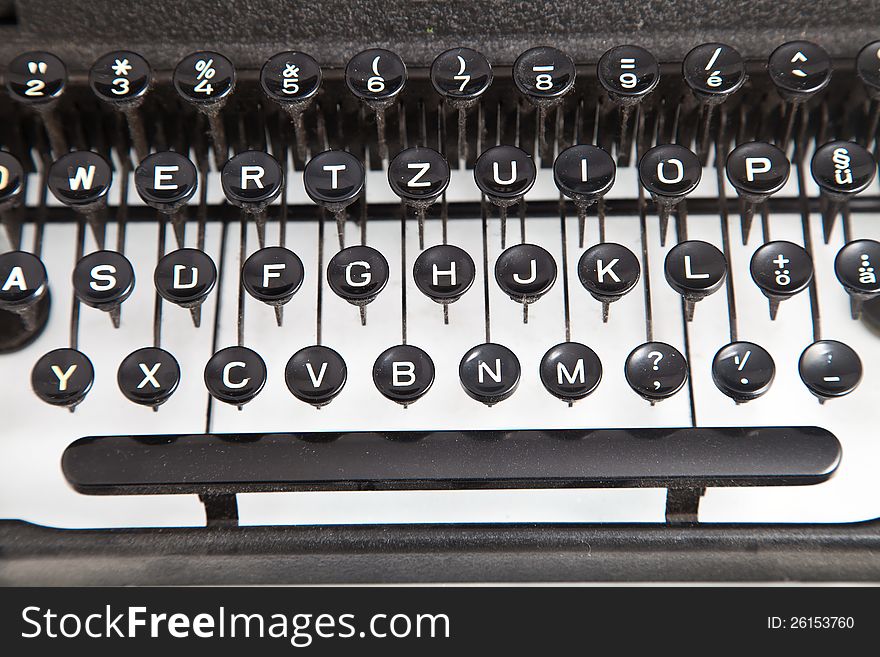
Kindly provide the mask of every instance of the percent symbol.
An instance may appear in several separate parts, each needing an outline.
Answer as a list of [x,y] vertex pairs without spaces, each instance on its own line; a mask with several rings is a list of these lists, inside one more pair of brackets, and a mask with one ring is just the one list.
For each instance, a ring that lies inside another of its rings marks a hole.
[[193,91],[209,95],[213,93],[213,87],[208,81],[215,76],[216,70],[213,66],[213,59],[201,59],[196,61],[195,66],[197,72],[197,78],[198,82],[194,87]]

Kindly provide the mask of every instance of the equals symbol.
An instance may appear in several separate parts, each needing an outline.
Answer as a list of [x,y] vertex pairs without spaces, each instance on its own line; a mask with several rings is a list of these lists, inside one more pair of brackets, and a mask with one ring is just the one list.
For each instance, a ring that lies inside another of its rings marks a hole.
[[620,69],[635,69],[635,58],[622,58],[620,61]]

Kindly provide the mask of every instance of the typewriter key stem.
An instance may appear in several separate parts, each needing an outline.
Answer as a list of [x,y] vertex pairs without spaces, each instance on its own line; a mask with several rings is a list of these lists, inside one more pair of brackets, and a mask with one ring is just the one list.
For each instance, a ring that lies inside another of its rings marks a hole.
[[308,153],[306,141],[304,117],[305,106],[291,104],[285,108],[291,120],[294,130],[294,138],[296,151],[298,159],[302,160],[306,160]]
[[667,233],[671,208],[669,204],[660,202],[658,206],[660,241],[661,247],[665,247]]
[[53,156],[57,159],[69,151],[68,144],[64,131],[57,114],[51,106],[37,109],[46,131]]
[[345,248],[345,224],[347,212],[345,208],[334,211],[334,215],[336,223],[338,240],[340,249]]
[[755,211],[755,203],[748,201],[744,201],[741,214],[741,233],[743,246],[747,245],[749,238]]
[[584,244],[585,230],[585,225],[586,221],[588,204],[575,202],[578,216],[578,238],[579,248],[583,248]]
[[121,305],[117,305],[108,310],[108,314],[111,320],[112,324],[114,328],[119,329],[121,324]]
[[385,106],[375,106],[374,109],[377,131],[378,152],[380,160],[385,161],[388,157],[388,151],[386,135],[386,123]]
[[823,237],[825,245],[829,243],[831,234],[833,231],[837,221],[837,218],[843,209],[844,202],[836,199],[830,198],[826,196],[822,206],[822,215]]
[[175,237],[178,248],[183,248],[185,244],[186,216],[186,211],[184,207],[181,207],[168,215]]
[[253,213],[254,220],[256,225],[259,246],[261,249],[265,247],[265,233],[267,218],[267,214],[266,209]]
[[122,110],[125,117],[133,147],[138,161],[142,160],[148,156],[149,150],[144,123],[140,111],[137,107],[127,107]]
[[466,136],[466,123],[467,109],[464,107],[459,107],[457,112],[458,120],[458,133],[457,148],[459,161],[467,162],[468,148]]
[[866,299],[863,297],[852,295],[850,297],[851,313],[852,319],[856,320],[860,319],[862,310]]
[[420,250],[424,250],[424,233],[425,225],[426,211],[425,207],[419,206],[416,207],[416,211],[418,223],[418,228],[419,246]]

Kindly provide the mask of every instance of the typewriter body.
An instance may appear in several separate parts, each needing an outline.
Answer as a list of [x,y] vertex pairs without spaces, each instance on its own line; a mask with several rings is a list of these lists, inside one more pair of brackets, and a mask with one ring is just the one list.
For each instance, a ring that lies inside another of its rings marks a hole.
[[3,374],[0,491],[6,581],[139,582],[738,578],[873,578],[880,506],[879,443],[880,225],[880,12],[874,3],[753,3],[753,11],[691,3],[598,8],[575,3],[274,2],[133,4],[36,2],[5,7],[0,170],[4,252],[0,257],[0,370]]

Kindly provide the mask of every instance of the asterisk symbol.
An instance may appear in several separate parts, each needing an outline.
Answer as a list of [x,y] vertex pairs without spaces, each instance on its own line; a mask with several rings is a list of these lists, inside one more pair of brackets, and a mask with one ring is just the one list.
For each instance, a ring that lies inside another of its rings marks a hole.
[[126,58],[122,60],[116,59],[115,63],[112,67],[114,73],[118,76],[127,76],[132,67],[129,62],[130,61]]

